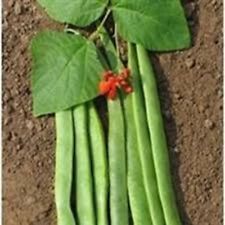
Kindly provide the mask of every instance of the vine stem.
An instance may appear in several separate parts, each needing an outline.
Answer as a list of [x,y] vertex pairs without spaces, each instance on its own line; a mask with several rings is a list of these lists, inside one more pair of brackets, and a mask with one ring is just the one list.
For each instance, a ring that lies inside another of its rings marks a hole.
[[67,25],[64,30],[64,32],[67,32],[68,34],[68,32],[73,34],[76,35],[81,35],[79,31],[73,29],[68,27]]
[[114,36],[115,38],[116,52],[117,60],[117,64],[120,65],[120,57],[119,42],[118,33],[117,28],[117,24],[115,24]]
[[99,25],[95,31],[90,35],[89,39],[93,41],[94,40],[98,37],[100,31],[103,27],[111,12],[111,9],[108,9],[104,17]]

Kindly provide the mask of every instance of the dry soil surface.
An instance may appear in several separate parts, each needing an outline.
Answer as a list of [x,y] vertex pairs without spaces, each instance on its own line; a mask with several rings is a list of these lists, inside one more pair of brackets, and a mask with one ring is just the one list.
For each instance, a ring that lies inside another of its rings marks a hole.
[[[194,1],[186,0],[184,4],[193,38],[193,47],[186,51],[155,55],[154,60],[157,76],[169,145],[174,183],[179,207],[184,225],[222,225],[222,113],[223,109],[222,100],[223,96],[222,87],[223,78],[222,67],[222,0],[198,0]],[[34,0],[3,0],[3,94],[3,223],[5,225],[56,225],[53,189],[55,135],[54,130],[54,117],[33,118],[32,114],[32,106],[30,84],[31,61],[28,47],[31,39],[38,31],[49,28],[54,29],[62,29],[62,25],[58,25],[48,18]]]

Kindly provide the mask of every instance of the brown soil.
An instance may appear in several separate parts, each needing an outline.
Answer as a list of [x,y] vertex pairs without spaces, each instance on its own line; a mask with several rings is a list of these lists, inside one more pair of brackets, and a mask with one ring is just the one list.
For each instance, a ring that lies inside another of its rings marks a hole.
[[[155,55],[154,61],[158,77],[158,82],[165,119],[166,129],[169,143],[174,181],[180,211],[185,225],[222,225],[222,100],[223,96],[222,87],[222,0],[198,0],[194,1],[186,0],[185,7],[193,37],[193,47],[187,51]],[[40,30],[48,28],[57,29],[63,28],[48,19],[34,0],[3,0],[4,7],[3,12],[3,210],[4,216],[3,225],[56,225],[54,206],[53,187],[54,163],[54,121],[53,117],[34,118],[31,111],[30,74],[31,66],[28,48],[31,38]]]

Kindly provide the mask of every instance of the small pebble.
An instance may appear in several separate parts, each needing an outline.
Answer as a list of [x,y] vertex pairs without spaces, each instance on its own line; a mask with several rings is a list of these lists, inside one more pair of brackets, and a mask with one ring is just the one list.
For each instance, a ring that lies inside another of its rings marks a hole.
[[7,17],[9,13],[7,10],[3,10],[5,11],[3,13],[5,17]]
[[26,204],[26,205],[30,205],[34,203],[35,202],[35,198],[31,196],[29,197],[25,200]]
[[223,97],[223,91],[219,90],[218,91],[217,93],[219,98]]
[[12,140],[16,140],[18,136],[19,135],[15,132],[13,131],[11,132],[12,138]]
[[176,147],[174,147],[173,150],[175,153],[179,153],[179,149]]
[[32,121],[31,120],[27,120],[29,121],[26,121],[26,125],[29,130],[32,130],[34,126]]
[[41,123],[37,123],[36,126],[37,131],[39,132],[43,130],[42,124]]
[[194,67],[195,65],[195,60],[191,59],[187,59],[185,62],[185,63],[187,67],[188,69],[189,67],[189,69]]
[[218,79],[222,78],[222,74],[220,73],[218,73],[216,77],[216,79],[220,80]]
[[7,117],[4,118],[3,122],[4,126],[5,126],[9,125],[12,121],[12,118],[7,116]]
[[15,164],[15,168],[19,167],[19,165],[20,167],[22,163],[19,161],[18,160]]
[[205,111],[205,107],[203,105],[199,105],[198,109],[199,107],[199,112],[202,113]]
[[42,167],[43,166],[43,162],[39,161],[37,164],[38,167]]
[[8,23],[6,19],[5,19],[3,23],[3,29],[7,29],[8,27]]
[[211,4],[214,6],[217,4],[217,0],[212,0]]
[[14,11],[15,15],[17,15],[21,14],[22,10],[21,7],[21,3],[17,1],[16,2],[14,7]]
[[21,150],[22,146],[19,144],[16,145],[16,149],[17,151]]
[[212,129],[214,126],[214,124],[210,119],[206,119],[204,123],[205,127],[209,129]]
[[174,93],[174,98],[178,100],[182,99],[181,95],[177,93],[175,95]]

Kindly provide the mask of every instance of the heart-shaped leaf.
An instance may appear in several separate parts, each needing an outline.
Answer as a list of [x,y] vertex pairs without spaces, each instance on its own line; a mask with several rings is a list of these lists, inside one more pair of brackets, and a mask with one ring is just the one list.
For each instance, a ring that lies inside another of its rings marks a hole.
[[104,10],[108,3],[108,0],[90,0],[86,1],[80,0],[38,0],[38,1],[42,7],[44,7],[49,16],[56,20],[60,22],[64,22],[73,24],[79,26],[86,26],[90,24],[99,18],[102,14]]
[[94,98],[98,95],[98,82],[100,81],[103,68],[98,58],[95,45],[91,42],[81,36],[77,36],[56,32],[44,32],[35,37],[32,43],[33,68],[32,77],[32,83],[33,103],[34,113],[36,116],[63,110],[75,105],[82,103]]
[[189,47],[190,43],[190,37],[187,25],[182,7],[179,0],[128,0],[111,0],[112,4],[113,12],[115,20],[118,26],[118,30],[121,36],[128,41],[141,44],[142,45],[150,50],[163,51],[173,50],[178,49]]

